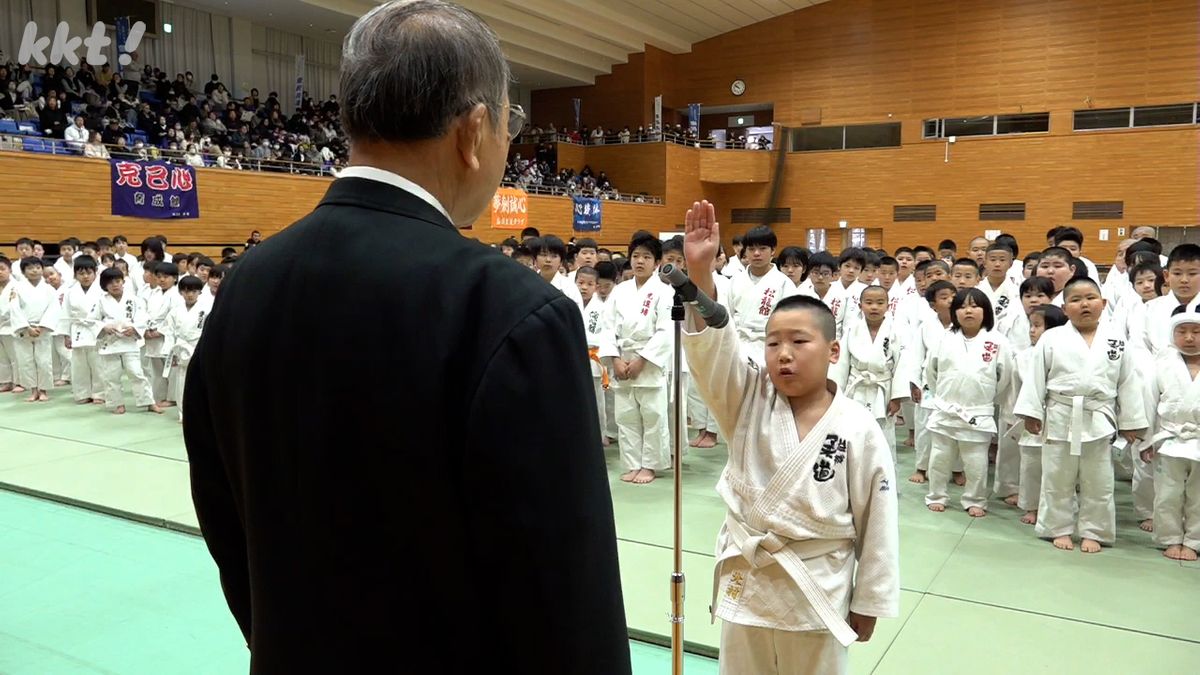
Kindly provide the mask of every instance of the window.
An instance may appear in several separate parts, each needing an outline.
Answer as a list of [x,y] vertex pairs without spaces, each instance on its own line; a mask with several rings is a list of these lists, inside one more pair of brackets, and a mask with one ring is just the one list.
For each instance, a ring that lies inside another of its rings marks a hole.
[[1074,130],[1079,131],[1108,129],[1122,129],[1134,127],[1189,125],[1200,123],[1196,102],[1175,104],[1074,111]]
[[800,127],[792,130],[792,152],[859,149],[888,147],[897,147],[901,145],[900,135],[901,123],[883,123],[862,125],[814,127]]
[[1196,104],[1180,104],[1176,105],[1150,106],[1136,107],[1133,110],[1133,127],[1180,125],[1189,125],[1196,122]]
[[924,121],[923,138],[929,139],[956,136],[986,136],[1031,133],[1045,133],[1049,131],[1049,113],[1019,113],[1015,114],[933,119]]
[[919,222],[936,221],[936,205],[894,205],[893,210],[893,222]]
[[1025,203],[987,203],[979,205],[979,212],[978,219],[982,221],[999,220],[1016,220],[1021,221],[1025,220],[1025,215],[1026,207]]
[[1088,220],[1111,219],[1116,220],[1123,219],[1123,201],[1090,201],[1080,202],[1073,202],[1072,220]]

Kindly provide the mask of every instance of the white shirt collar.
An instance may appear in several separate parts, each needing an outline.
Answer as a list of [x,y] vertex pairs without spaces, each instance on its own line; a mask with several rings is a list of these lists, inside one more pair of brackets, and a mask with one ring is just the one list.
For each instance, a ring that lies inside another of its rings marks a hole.
[[453,225],[453,221],[447,211],[435,197],[421,186],[395,173],[369,166],[351,166],[343,169],[338,173],[338,179],[354,177],[377,181],[395,186],[418,197],[439,211]]

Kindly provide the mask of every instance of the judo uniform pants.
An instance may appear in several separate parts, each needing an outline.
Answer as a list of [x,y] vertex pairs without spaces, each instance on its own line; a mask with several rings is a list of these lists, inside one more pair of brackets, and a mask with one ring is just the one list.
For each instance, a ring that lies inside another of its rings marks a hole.
[[[1069,443],[1047,440],[1043,446],[1042,463],[1042,488],[1036,528],[1037,536],[1048,539],[1069,535],[1076,535],[1110,545],[1115,539],[1115,505],[1113,499],[1114,480],[1110,439],[1104,438],[1083,442],[1080,456],[1071,456]],[[1077,497],[1076,484],[1080,488]]]
[[1154,536],[1157,544],[1164,547],[1172,545],[1181,544],[1193,550],[1200,550],[1200,462],[1169,456],[1157,455],[1157,466],[1154,517]]
[[71,368],[72,356],[72,350],[66,347],[66,335],[53,335],[53,372],[55,381],[70,381],[72,374]]
[[785,631],[723,622],[721,629],[719,675],[845,675],[848,664],[848,651],[828,631]]
[[18,371],[15,342],[15,338],[10,335],[0,336],[0,385],[19,384],[17,380],[18,376]]
[[951,477],[952,468],[957,461],[961,461],[965,474],[966,482],[961,502],[963,510],[975,506],[986,510],[988,494],[987,477],[989,441],[961,441],[937,432],[929,432],[932,441],[927,478],[929,486],[925,501],[927,505],[947,503],[947,485]]
[[73,400],[78,401],[85,401],[89,399],[103,399],[105,389],[101,358],[95,346],[89,347],[76,347],[72,349],[71,370],[71,381]]
[[1140,521],[1152,518],[1156,501],[1156,486],[1155,479],[1157,458],[1149,462],[1143,462],[1139,454],[1128,450],[1124,452],[1132,454],[1132,488],[1134,509],[1136,518]]
[[691,427],[701,432],[710,432],[716,435],[719,431],[715,417],[709,411],[697,389],[693,378],[687,376],[687,410],[692,422]]
[[135,352],[129,352],[101,356],[105,372],[104,376],[106,388],[105,399],[106,408],[111,410],[124,405],[123,375],[128,376],[131,381],[135,405],[139,407],[145,407],[154,403],[149,383],[142,369],[141,356]]
[[146,357],[149,364],[149,372],[146,377],[150,383],[152,395],[155,402],[175,399],[168,399],[170,393],[167,378],[163,374],[166,364],[166,358],[160,357]]
[[[1020,473],[1022,464],[1020,447],[1015,439],[1007,435],[1001,435],[998,442],[993,491],[998,498],[1006,498],[1011,495],[1019,494]],[[1001,434],[1003,430],[1006,423],[1001,423]]]
[[670,468],[669,452],[670,440],[668,425],[668,399],[666,386],[652,387],[623,387],[615,392],[615,414],[623,467],[626,471],[643,468],[661,471]]
[[[607,420],[606,399],[601,376],[594,376],[593,381],[600,432],[602,442],[605,437],[611,437],[610,430],[606,427]],[[175,378],[175,369],[173,369],[171,378]],[[173,398],[177,403],[182,404],[180,399]],[[175,389],[171,389],[173,394]]]
[[17,337],[14,342],[18,359],[19,377],[18,382],[28,389],[36,388],[47,392],[53,385],[54,375],[52,364],[53,336],[45,332],[38,338],[22,337]]
[[616,408],[615,401],[615,391],[610,384],[610,389],[604,392],[605,406],[605,418],[602,422],[602,427],[606,436],[612,439],[617,439],[617,426],[615,418],[615,412]]
[[1027,511],[1036,511],[1039,507],[1042,478],[1042,447],[1038,445],[1020,445],[1020,479],[1018,493],[1018,507]]
[[932,432],[925,427],[930,413],[927,409],[917,406],[914,415],[916,425],[914,433],[915,459],[915,469],[923,471],[928,471]]

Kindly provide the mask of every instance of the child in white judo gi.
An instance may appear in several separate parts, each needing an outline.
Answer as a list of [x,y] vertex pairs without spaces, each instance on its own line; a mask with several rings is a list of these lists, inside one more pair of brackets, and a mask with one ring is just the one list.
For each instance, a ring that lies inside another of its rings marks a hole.
[[170,335],[174,336],[166,362],[164,373],[168,379],[169,399],[179,404],[179,421],[183,422],[182,413],[183,394],[185,389],[187,368],[200,338],[204,324],[212,309],[212,298],[202,294],[205,284],[198,277],[189,275],[180,280],[178,287],[180,302],[176,304],[169,320]]
[[[1017,420],[1019,427],[1010,431],[1019,449],[1019,477],[1015,505],[1025,511],[1020,521],[1028,525],[1034,525],[1037,520],[1042,480],[1042,439],[1024,428],[1023,421]],[[1013,407],[1021,386],[1030,378],[1029,374],[1033,364],[1033,349],[1046,331],[1066,324],[1068,320],[1060,308],[1046,303],[1032,308],[1029,314],[1029,337],[1031,348],[1017,352],[1010,402]],[[1007,498],[1005,503],[1014,503]]]
[[1015,413],[1025,418],[1026,430],[1043,438],[1043,468],[1036,534],[1064,550],[1074,549],[1073,536],[1079,536],[1084,553],[1095,553],[1115,540],[1115,507],[1113,496],[1112,442],[1118,433],[1125,443],[1134,443],[1147,429],[1142,383],[1119,330],[1102,320],[1105,304],[1099,285],[1088,277],[1078,277],[1065,284],[1063,308],[1071,323],[1044,332],[1033,351],[1033,364],[1019,394]]
[[602,446],[608,446],[609,442],[605,434],[606,409],[605,402],[605,392],[610,386],[610,376],[599,355],[600,345],[603,341],[603,334],[607,326],[605,319],[605,302],[596,292],[598,277],[596,270],[590,266],[583,266],[573,271],[574,281],[583,301],[582,317],[591,365],[598,416],[600,422]]
[[796,287],[788,277],[772,263],[777,243],[776,234],[767,226],[757,226],[750,229],[742,239],[744,252],[748,261],[746,271],[732,276],[727,305],[735,318],[740,339],[748,357],[756,360],[762,358],[764,329],[771,311],[780,300],[797,292]]
[[90,256],[81,254],[73,261],[75,284],[69,288],[64,298],[60,322],[67,330],[67,345],[72,351],[71,369],[71,381],[73,400],[81,404],[93,403],[102,404],[104,395],[103,373],[97,347],[97,339],[100,326],[91,320],[92,311],[101,298],[102,292],[97,281],[97,262]]
[[598,354],[608,361],[614,391],[615,412],[623,469],[621,481],[643,484],[652,482],[660,472],[670,468],[670,443],[668,425],[666,369],[670,367],[673,347],[670,316],[674,290],[660,280],[656,272],[662,256],[662,241],[648,233],[637,233],[628,247],[633,278],[616,286],[609,297],[606,306],[608,328]]
[[98,351],[101,357],[106,388],[105,405],[115,414],[125,414],[123,377],[128,376],[131,381],[136,405],[156,414],[162,412],[153,399],[149,384],[142,368],[140,351],[144,343],[143,335],[146,328],[145,308],[133,293],[125,290],[125,279],[119,270],[111,268],[102,272],[99,283],[105,294],[95,306],[89,319],[99,325]]
[[[936,352],[937,347],[952,325],[950,309],[956,294],[953,284],[946,279],[938,279],[928,284],[925,293],[926,313],[915,319],[909,330],[915,337],[901,354],[900,370],[909,388],[910,397],[916,405],[914,416],[916,428],[914,441],[915,451],[915,470],[908,480],[914,483],[926,483],[932,439],[928,426],[928,416],[933,411],[935,399],[926,381],[926,369],[930,355]],[[941,260],[930,263],[929,271],[937,270],[944,273],[945,264]]]
[[1147,462],[1156,454],[1157,468],[1155,476],[1154,534],[1157,545],[1165,547],[1164,556],[1173,560],[1196,561],[1200,550],[1200,313],[1179,308],[1168,325],[1173,344],[1159,353],[1150,382],[1152,399],[1156,402],[1153,436],[1143,444],[1142,459]]
[[21,265],[27,283],[16,288],[16,303],[10,302],[10,323],[15,338],[14,343],[24,385],[30,392],[29,402],[44,402],[49,400],[49,392],[54,383],[53,360],[53,331],[57,327],[60,308],[56,290],[43,279],[44,264],[40,258],[29,257],[22,260]]
[[[849,643],[870,640],[878,617],[897,617],[899,603],[897,504],[895,478],[886,442],[873,414],[841,393],[827,380],[829,365],[839,359],[833,316],[825,305],[806,296],[784,298],[775,308],[766,327],[764,366],[743,356],[734,326],[704,327],[691,310],[684,345],[694,379],[730,444],[728,460],[717,487],[728,509],[718,539],[712,610],[722,621],[720,672],[726,675],[845,674]],[[685,218],[689,276],[702,292],[721,300],[709,274],[720,234],[712,204],[696,203]]]
[[8,258],[0,256],[0,393],[21,393],[25,391],[19,380],[19,367],[17,363],[15,340],[11,323],[11,308],[17,301],[17,281],[13,278],[12,263]]
[[1007,339],[995,332],[992,309],[985,293],[976,287],[958,291],[950,308],[952,327],[928,358],[925,371],[926,383],[935,401],[927,423],[932,435],[928,475],[929,489],[925,501],[930,511],[943,512],[948,499],[946,489],[954,462],[961,458],[966,482],[961,501],[962,507],[973,517],[985,517],[988,507],[988,448],[996,434],[995,402],[1003,397],[1012,380],[1013,356]]

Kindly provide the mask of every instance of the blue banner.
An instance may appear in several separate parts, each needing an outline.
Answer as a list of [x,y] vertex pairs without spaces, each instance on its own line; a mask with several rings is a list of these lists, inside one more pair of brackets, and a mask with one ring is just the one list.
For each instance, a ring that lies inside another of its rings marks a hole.
[[689,126],[695,134],[699,135],[701,104],[695,103],[693,104],[688,104],[688,108]]
[[195,167],[174,165],[164,162],[138,162],[123,160],[110,160],[112,185],[111,192],[112,215],[162,219],[169,218],[199,218],[199,213]]
[[574,197],[573,222],[573,230],[581,232],[594,232],[601,230],[601,200],[596,198]]
[[[581,121],[581,98],[573,98],[572,100],[575,124],[574,129],[578,130],[582,130]],[[584,139],[585,143],[588,139]]]
[[115,31],[118,56],[116,68],[118,73],[123,73],[124,67],[120,55],[127,54],[126,47],[130,29],[130,22],[129,17],[125,16],[115,17]]

